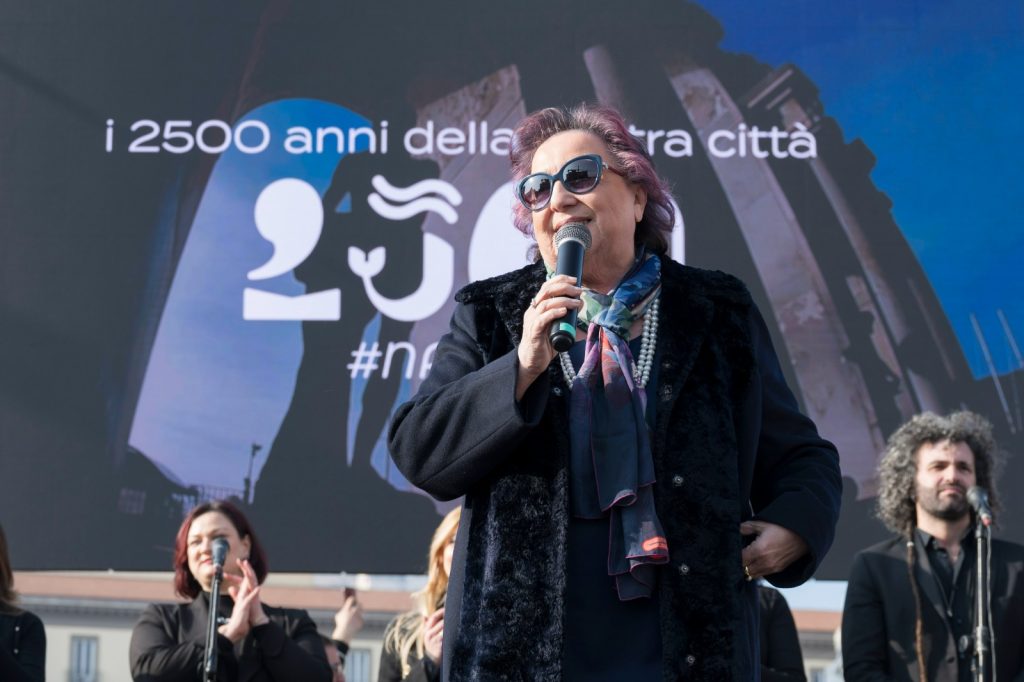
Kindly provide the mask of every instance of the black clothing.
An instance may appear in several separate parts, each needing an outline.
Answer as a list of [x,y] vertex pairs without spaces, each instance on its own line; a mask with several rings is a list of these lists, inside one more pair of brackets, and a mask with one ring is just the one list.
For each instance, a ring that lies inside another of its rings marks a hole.
[[[661,641],[659,617],[659,600],[656,587],[651,597],[622,601],[618,597],[614,578],[608,575],[609,521],[607,514],[599,519],[582,519],[570,514],[568,532],[565,632],[565,649],[563,655],[563,677],[568,680],[587,680],[591,682],[617,682],[628,679],[632,682],[661,679]],[[651,406],[656,399],[657,377],[653,367],[646,389],[648,404],[647,419],[653,429]],[[586,342],[578,340],[570,350],[570,356],[577,371],[582,363]],[[629,346],[634,358],[639,357],[641,341],[639,337],[630,341]]]
[[973,529],[969,528],[962,539],[956,562],[951,562],[948,551],[932,536],[919,528],[915,532],[915,540],[924,548],[938,585],[941,598],[940,607],[945,610],[957,650],[959,675],[960,680],[973,680],[971,672],[972,655],[973,615],[975,608],[976,545]]
[[422,615],[416,612],[411,612],[400,615],[391,621],[385,630],[378,675],[378,682],[437,682],[441,679],[440,668],[426,656],[421,657],[417,656],[415,645],[410,651],[406,661],[410,669],[408,675],[402,676],[402,665],[400,654],[395,645],[394,631],[398,628],[410,628],[423,619]]
[[[791,529],[806,541],[810,552],[770,580],[782,586],[806,581],[830,546],[838,513],[841,487],[835,447],[819,437],[812,422],[802,415],[786,385],[765,326],[742,283],[729,275],[689,268],[662,257],[657,399],[650,404],[657,425],[651,435],[656,479],[654,490],[657,513],[669,541],[670,563],[658,569],[659,622],[664,679],[748,680],[756,676],[757,592],[742,576],[740,522],[755,517]],[[437,346],[430,374],[415,397],[397,410],[388,435],[394,462],[409,481],[441,500],[465,496],[445,610],[444,679],[561,680],[565,631],[569,507],[567,390],[557,358],[516,402],[517,345],[522,333],[522,315],[546,276],[541,263],[471,285],[459,292],[450,331]]]
[[[892,680],[906,682],[923,679],[918,664],[915,637],[916,608],[907,563],[907,540],[897,537],[859,552],[850,573],[842,624],[842,649],[845,681],[852,682]],[[1024,682],[1024,546],[998,540],[992,540],[992,612],[995,641],[995,661],[999,682]],[[963,679],[958,654],[959,647],[929,550],[919,541],[914,543],[914,578],[920,598],[926,674],[929,682],[956,682]],[[958,584],[974,569],[966,558],[957,577]],[[963,542],[974,540],[972,535]]]
[[[270,622],[253,628],[237,646],[218,633],[218,682],[330,682],[333,676],[316,626],[304,610],[277,608],[263,605]],[[180,604],[152,604],[147,607],[133,629],[130,647],[131,676],[137,682],[192,682],[201,680],[208,618],[209,594],[203,593],[191,602]],[[230,598],[223,597],[218,611],[221,616],[230,616],[232,605]]]
[[340,640],[332,639],[332,641],[338,654],[340,665],[344,667],[350,647],[348,643]]
[[761,585],[758,587],[760,610],[760,646],[761,678],[762,682],[806,682],[806,678],[798,634],[792,614],[783,596],[775,589]]
[[0,612],[0,679],[4,682],[41,682],[45,680],[46,638],[45,630],[41,620],[33,613],[25,611],[14,613]]

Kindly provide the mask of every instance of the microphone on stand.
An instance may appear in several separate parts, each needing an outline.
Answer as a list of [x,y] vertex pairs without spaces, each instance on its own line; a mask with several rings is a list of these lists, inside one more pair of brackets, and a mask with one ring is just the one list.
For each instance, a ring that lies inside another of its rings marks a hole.
[[987,492],[984,488],[977,486],[971,486],[967,492],[967,499],[971,506],[974,510],[982,524],[987,527],[991,526],[993,522],[993,513],[990,506]]
[[973,579],[975,590],[974,641],[974,664],[972,668],[976,680],[989,680],[989,669],[994,667],[994,662],[991,658],[994,643],[991,607],[991,536],[993,520],[993,514],[989,502],[988,493],[983,487],[973,486],[967,490],[967,499],[980,522],[975,527],[975,533],[977,546],[975,575]]
[[218,622],[218,611],[220,591],[220,584],[223,577],[223,568],[229,548],[229,542],[224,537],[217,537],[212,540],[212,560],[214,567],[214,574],[212,582],[210,595],[208,627],[206,640],[203,682],[212,682],[216,680],[218,664],[217,634]]
[[[565,225],[556,232],[554,239],[554,245],[557,251],[557,259],[555,275],[569,275],[574,277],[578,287],[581,283],[584,253],[592,244],[592,235],[584,222],[574,222]],[[552,323],[549,340],[556,351],[565,352],[572,346],[576,338],[577,309],[571,307],[565,315]]]
[[217,537],[212,542],[212,561],[219,578],[223,576],[223,568],[229,548],[229,543],[224,537]]

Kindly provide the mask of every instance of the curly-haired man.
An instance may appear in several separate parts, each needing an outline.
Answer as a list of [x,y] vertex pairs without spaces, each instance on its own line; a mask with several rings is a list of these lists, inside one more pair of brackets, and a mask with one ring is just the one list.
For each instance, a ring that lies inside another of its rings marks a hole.
[[[916,416],[893,433],[880,466],[881,487],[878,500],[878,517],[898,536],[858,553],[851,572],[842,622],[843,675],[848,682],[871,680],[907,680],[963,682],[973,680],[976,552],[974,533],[975,517],[966,495],[972,485],[988,489],[990,505],[998,512],[998,500],[993,484],[996,448],[988,421],[972,412],[957,412],[945,417],[927,413]],[[1000,680],[1024,681],[1024,546],[993,539],[991,557],[991,605],[996,671]]]

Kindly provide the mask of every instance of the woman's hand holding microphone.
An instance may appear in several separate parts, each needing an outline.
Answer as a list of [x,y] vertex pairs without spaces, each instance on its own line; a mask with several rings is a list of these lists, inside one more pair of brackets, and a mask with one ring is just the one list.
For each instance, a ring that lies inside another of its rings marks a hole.
[[549,338],[551,325],[571,309],[579,310],[583,304],[579,297],[582,289],[575,284],[575,278],[569,275],[558,275],[544,282],[524,313],[522,338],[517,350],[519,364],[516,385],[516,401],[521,400],[527,389],[547,368],[556,355]]

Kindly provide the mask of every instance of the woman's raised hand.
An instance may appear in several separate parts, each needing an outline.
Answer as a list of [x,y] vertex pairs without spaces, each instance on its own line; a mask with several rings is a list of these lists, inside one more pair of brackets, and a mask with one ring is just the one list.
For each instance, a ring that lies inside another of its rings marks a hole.
[[255,592],[255,598],[249,601],[249,622],[250,626],[255,627],[269,622],[269,618],[263,609],[262,604],[259,598],[259,582],[254,570],[247,559],[241,559],[237,561],[245,579],[248,583],[251,591]]
[[540,374],[544,372],[555,356],[555,351],[549,340],[551,324],[568,313],[570,309],[580,309],[583,305],[579,297],[582,289],[575,285],[575,279],[569,275],[559,275],[545,281],[524,313],[522,338],[517,350],[519,365],[516,388],[516,400],[521,399],[527,389]]
[[218,628],[218,632],[234,643],[241,642],[253,627],[267,623],[269,620],[264,611],[260,599],[260,587],[258,579],[248,560],[238,559],[238,565],[241,571],[242,575],[224,574],[224,580],[229,583],[228,591],[234,602],[234,606],[228,622]]

